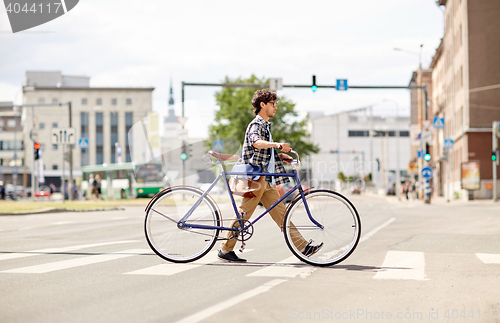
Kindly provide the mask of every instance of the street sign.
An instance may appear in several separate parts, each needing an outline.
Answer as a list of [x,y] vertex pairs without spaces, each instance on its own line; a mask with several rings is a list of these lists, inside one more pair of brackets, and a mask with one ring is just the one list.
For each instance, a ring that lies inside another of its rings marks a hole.
[[454,141],[450,138],[448,138],[444,140],[444,144],[443,148],[446,149],[452,149],[454,144]]
[[83,150],[84,149],[88,149],[89,145],[89,143],[88,138],[80,138],[79,141],[79,148]]
[[424,167],[421,172],[421,174],[424,179],[428,179],[432,178],[433,174],[432,168],[428,167]]
[[75,144],[76,142],[75,136],[75,132],[74,128],[68,128],[64,129],[60,128],[52,128],[51,135],[51,143],[54,144]]
[[269,81],[270,90],[273,91],[281,90],[283,87],[282,82],[282,78],[270,78]]
[[433,142],[432,141],[432,131],[423,131],[421,134],[421,140],[422,140],[424,144]]
[[418,150],[417,153],[417,157],[419,158],[423,158],[425,154],[425,150]]
[[423,131],[427,131],[430,130],[431,125],[431,121],[429,120],[423,120],[421,121],[422,125],[422,129]]
[[434,128],[437,129],[444,129],[444,118],[436,117],[434,117],[433,124]]
[[347,91],[348,89],[348,84],[347,79],[337,79],[337,83],[336,88],[338,91]]
[[216,152],[221,152],[223,151],[224,143],[222,139],[221,141],[219,137],[218,136],[215,141],[213,143],[213,150]]
[[37,130],[33,129],[30,132],[30,137],[32,141],[38,141],[39,137],[39,132]]

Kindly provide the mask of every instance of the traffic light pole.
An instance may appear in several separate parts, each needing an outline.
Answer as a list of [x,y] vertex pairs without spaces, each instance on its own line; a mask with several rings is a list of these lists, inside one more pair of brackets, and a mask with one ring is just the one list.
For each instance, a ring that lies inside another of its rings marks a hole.
[[[58,105],[60,106],[67,105],[69,110],[69,126],[71,129],[72,123],[72,105],[71,101],[66,103],[52,104],[27,104],[15,105],[12,107],[26,108],[31,107],[32,125],[32,130],[35,127],[34,122],[34,107],[48,107]],[[31,168],[31,191],[32,199],[34,202],[35,188],[35,161],[33,156]],[[73,168],[72,146],[71,144],[69,148],[70,154],[69,152],[70,176],[70,186],[71,188],[69,194],[69,198],[72,199],[72,182],[73,176],[72,172]],[[64,170],[63,172],[63,189],[64,187]],[[64,167],[64,154],[63,152],[63,169]],[[63,194],[63,202],[64,200],[64,191]]]
[[[493,170],[492,183],[492,190],[493,200],[495,203],[498,199],[497,198],[497,172],[498,160],[495,159],[492,163]],[[498,148],[497,144],[498,140],[497,135],[498,131],[497,126],[498,128],[499,122],[497,121],[493,121],[492,124],[492,148],[495,153]],[[498,154],[494,155],[497,156]]]

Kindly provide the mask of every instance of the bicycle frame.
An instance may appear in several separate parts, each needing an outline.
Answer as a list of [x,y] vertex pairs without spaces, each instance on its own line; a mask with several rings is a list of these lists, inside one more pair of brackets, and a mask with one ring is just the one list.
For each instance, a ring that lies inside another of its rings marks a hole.
[[245,227],[245,228],[256,223],[258,221],[277,205],[280,203],[290,195],[297,190],[299,190],[300,195],[306,209],[308,216],[313,223],[320,228],[324,227],[312,217],[306,200],[304,192],[300,183],[300,179],[296,170],[291,173],[264,173],[262,172],[256,173],[236,172],[226,171],[223,166],[222,172],[196,202],[178,223],[179,228],[213,229],[225,230],[232,231],[232,228],[220,226],[214,226],[186,223],[187,220],[205,197],[219,181],[222,177],[224,181],[229,194],[231,198],[232,205],[238,221],[242,218],[239,213],[233,195],[230,190],[229,183],[227,179],[227,175],[253,176],[292,177],[295,179],[296,185],[279,199],[271,206],[265,210],[265,211],[252,221],[250,221],[251,224]]

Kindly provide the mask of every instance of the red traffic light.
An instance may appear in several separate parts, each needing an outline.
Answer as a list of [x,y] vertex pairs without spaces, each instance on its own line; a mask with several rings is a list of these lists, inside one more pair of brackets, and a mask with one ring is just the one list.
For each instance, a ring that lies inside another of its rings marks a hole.
[[36,142],[34,144],[34,149],[40,149],[40,143]]

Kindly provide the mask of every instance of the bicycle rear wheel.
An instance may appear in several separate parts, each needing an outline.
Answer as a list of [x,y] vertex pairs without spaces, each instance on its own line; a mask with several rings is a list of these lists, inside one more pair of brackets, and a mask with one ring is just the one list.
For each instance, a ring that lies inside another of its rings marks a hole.
[[[219,233],[219,229],[178,228],[178,222],[202,196],[203,192],[195,188],[189,187],[172,187],[158,194],[149,205],[146,211],[145,226],[145,234],[149,245],[156,254],[166,260],[173,262],[182,263],[194,261],[202,257],[210,251],[216,242]],[[220,218],[218,209],[214,201],[207,195],[201,201],[201,202],[185,223],[212,226],[220,226]]]
[[[285,240],[292,253],[302,261],[315,266],[328,266],[336,264],[346,259],[354,250],[358,244],[361,233],[361,225],[358,213],[350,201],[342,195],[332,191],[319,189],[306,192],[305,196],[311,216],[321,227],[315,224],[308,215],[303,201],[300,197],[294,200],[288,209],[284,221],[284,230]],[[312,240],[311,245],[317,246],[323,243],[322,247],[314,254],[307,256],[303,254],[304,248]],[[300,239],[301,235],[305,241]]]

